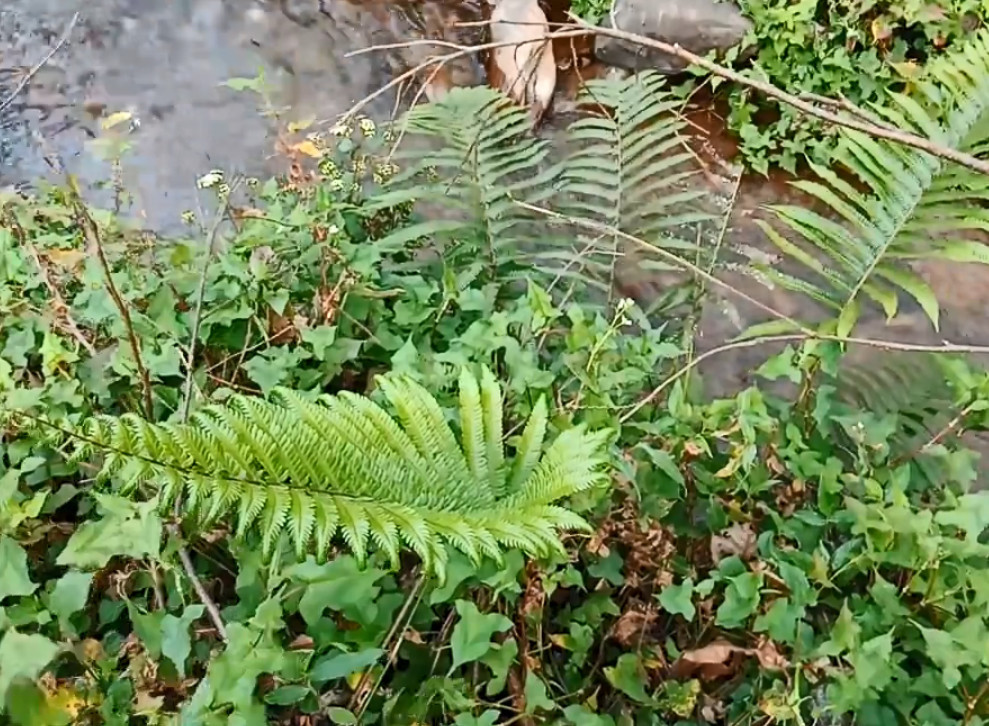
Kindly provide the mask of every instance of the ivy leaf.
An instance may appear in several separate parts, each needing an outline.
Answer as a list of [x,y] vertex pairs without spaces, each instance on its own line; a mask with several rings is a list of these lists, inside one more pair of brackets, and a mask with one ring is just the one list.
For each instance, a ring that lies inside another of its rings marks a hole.
[[589,564],[587,570],[590,575],[605,580],[614,586],[619,587],[624,584],[625,579],[622,573],[623,559],[615,550],[610,550],[607,556]]
[[979,663],[978,655],[965,649],[951,634],[945,631],[931,628],[926,628],[918,624],[916,625],[921,632],[927,646],[927,655],[942,671],[941,675],[945,687],[951,690],[957,687],[962,679],[961,667],[970,665],[974,666]]
[[180,678],[185,678],[185,662],[191,651],[191,640],[189,634],[189,626],[204,613],[204,606],[200,604],[188,605],[180,618],[167,613],[163,618],[161,625],[161,653],[174,664]]
[[488,709],[479,716],[475,716],[469,713],[462,713],[457,715],[454,720],[454,726],[493,726],[497,723],[499,712],[494,709]]
[[22,634],[14,630],[8,630],[0,643],[0,713],[2,713],[7,691],[14,681],[22,678],[31,680],[35,679],[60,650],[57,645],[43,636],[35,634]]
[[264,697],[265,702],[274,705],[278,705],[285,706],[297,703],[305,698],[312,691],[308,687],[300,685],[284,685],[273,690]]
[[772,640],[788,643],[793,643],[796,637],[797,622],[803,617],[804,608],[792,603],[788,597],[776,599],[767,612],[757,617],[753,628],[755,632],[768,632]]
[[460,619],[454,628],[451,637],[451,645],[453,661],[452,667],[455,668],[465,663],[475,661],[485,656],[492,648],[491,638],[496,633],[507,631],[512,625],[512,621],[503,615],[495,613],[482,614],[472,602],[457,599],[455,607]]
[[615,666],[604,668],[605,676],[611,685],[641,704],[654,704],[653,700],[645,690],[646,674],[637,655],[632,653],[626,653],[619,657]]
[[304,562],[287,569],[286,575],[306,583],[307,587],[299,603],[298,611],[308,625],[313,627],[327,608],[341,612],[354,622],[363,622],[381,590],[375,583],[386,573],[382,570],[373,568],[361,569],[352,556],[342,556],[320,566],[311,557]]
[[542,680],[531,670],[527,674],[524,689],[525,713],[530,714],[534,713],[539,709],[547,711],[551,711],[555,709],[555,704],[553,700],[548,697],[546,687]]
[[351,653],[336,653],[325,656],[316,661],[310,671],[309,676],[311,681],[318,684],[328,681],[346,677],[355,672],[370,666],[380,658],[383,652],[380,648],[371,648]]
[[85,607],[89,594],[93,574],[74,571],[70,571],[58,580],[52,592],[48,605],[49,609],[57,618],[61,629],[66,632],[75,635],[70,623],[70,616]]
[[717,610],[716,625],[729,628],[741,626],[757,609],[760,601],[761,575],[749,571],[731,578],[725,592],[724,600]]
[[658,603],[669,613],[673,615],[682,615],[688,622],[692,622],[697,610],[691,601],[694,587],[692,579],[688,578],[680,586],[672,585],[665,587],[657,597]]
[[105,512],[103,519],[86,521],[74,533],[56,561],[60,565],[97,569],[104,567],[112,557],[121,555],[137,559],[146,556],[157,558],[159,554],[162,528],[162,522],[156,511],[157,499],[138,504],[122,498],[108,495],[95,495]]
[[313,355],[317,360],[322,361],[326,359],[326,350],[334,344],[337,330],[336,326],[321,325],[313,328],[305,328],[302,332],[302,337],[303,341],[312,347]]
[[574,704],[564,709],[564,715],[568,722],[574,726],[615,726],[615,722],[613,718],[607,715],[601,716],[590,711],[585,707],[578,704]]
[[332,723],[342,726],[351,726],[358,723],[355,715],[347,709],[340,707],[327,707],[326,713]]
[[134,626],[134,630],[152,659],[156,660],[161,657],[162,649],[162,619],[166,613],[159,611],[147,613],[141,613],[132,603],[128,602],[127,606],[130,618]]
[[26,553],[17,542],[7,536],[0,537],[0,603],[7,597],[27,596],[35,591],[37,585],[31,582],[27,566],[27,558]]
[[490,697],[501,693],[505,687],[508,674],[518,655],[518,648],[517,641],[510,636],[502,643],[494,647],[479,660],[492,670],[492,677],[488,682],[486,688],[486,694]]
[[893,680],[893,670],[891,658],[893,651],[892,629],[889,632],[866,641],[857,649],[848,654],[847,659],[853,668],[854,680],[860,687],[877,693],[883,689]]

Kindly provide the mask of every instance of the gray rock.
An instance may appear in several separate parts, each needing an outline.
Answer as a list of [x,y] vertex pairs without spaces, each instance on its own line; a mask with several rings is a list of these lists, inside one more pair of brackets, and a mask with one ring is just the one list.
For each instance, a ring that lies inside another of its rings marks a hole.
[[[672,43],[699,54],[704,54],[711,50],[723,50],[739,43],[751,27],[751,21],[744,17],[734,2],[711,0],[615,0],[611,18],[604,21],[606,26]],[[650,69],[665,73],[675,73],[683,70],[688,63],[672,55],[617,39],[599,35],[594,45],[597,59],[607,64],[637,71]]]

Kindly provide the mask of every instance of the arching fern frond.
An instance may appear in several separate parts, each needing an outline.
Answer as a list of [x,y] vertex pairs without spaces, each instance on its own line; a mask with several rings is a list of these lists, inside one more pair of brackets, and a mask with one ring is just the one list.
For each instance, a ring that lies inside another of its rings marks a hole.
[[711,215],[692,207],[692,203],[706,195],[702,189],[682,183],[697,173],[697,167],[689,163],[695,158],[680,135],[686,123],[676,113],[683,103],[667,91],[664,76],[648,70],[618,82],[600,79],[589,81],[581,90],[578,102],[590,108],[599,107],[603,113],[588,115],[569,126],[569,140],[578,146],[563,165],[561,177],[562,205],[577,215],[590,218],[624,232],[641,236],[656,244],[675,249],[693,250],[694,242],[678,238],[675,232],[683,226],[710,219]]
[[[911,261],[928,258],[989,263],[989,247],[966,236],[974,230],[989,231],[989,214],[984,205],[989,196],[989,178],[926,152],[870,137],[858,131],[843,129],[835,160],[851,172],[859,183],[858,187],[827,167],[812,167],[822,181],[801,181],[794,184],[830,208],[839,220],[796,206],[774,207],[782,224],[802,241],[796,244],[763,222],[764,230],[786,255],[809,269],[812,279],[806,280],[771,269],[763,270],[783,286],[808,295],[836,311],[841,335],[851,332],[865,299],[879,303],[890,318],[897,313],[899,290],[915,298],[937,328],[940,308],[930,287],[908,266]],[[989,31],[983,31],[961,49],[932,62],[913,95],[891,94],[889,106],[876,110],[889,123],[929,137],[935,143],[971,153],[984,153],[989,142]]]
[[385,245],[398,245],[425,237],[449,256],[461,251],[473,263],[481,251],[485,261],[499,265],[530,253],[537,256],[546,249],[532,250],[532,214],[516,203],[542,204],[552,193],[555,174],[548,162],[549,143],[532,135],[530,115],[505,95],[489,87],[455,88],[440,101],[414,106],[399,124],[405,135],[396,156],[403,171],[388,183],[386,191],[369,202],[369,208],[387,207],[412,201],[442,206],[443,214],[393,232],[381,242]]
[[[943,354],[884,352],[859,361],[843,360],[833,382],[837,399],[853,411],[863,411],[879,417],[894,416],[896,424],[886,440],[891,461],[911,464],[915,473],[909,480],[922,487],[943,487],[953,477],[953,472],[947,470],[944,459],[928,450],[932,443],[948,443],[954,439],[951,422],[961,409],[957,392],[950,381],[958,377],[951,370],[956,366],[968,371],[968,363],[962,357]],[[851,441],[847,441],[848,448],[855,448]]]
[[22,424],[47,427],[75,460],[104,457],[98,479],[116,478],[127,492],[141,485],[159,490],[164,506],[179,498],[187,515],[204,527],[228,520],[238,536],[259,532],[266,555],[285,534],[300,554],[312,550],[323,556],[334,542],[342,542],[362,561],[372,549],[384,552],[396,565],[401,549],[412,549],[434,573],[443,576],[447,544],[475,559],[485,556],[499,558],[504,548],[519,548],[535,556],[560,550],[558,531],[587,527],[580,517],[554,503],[602,481],[608,431],[588,432],[582,426],[567,430],[543,449],[547,407],[540,401],[526,427],[516,461],[506,461],[502,427],[502,392],[492,373],[485,370],[480,382],[466,369],[460,377],[460,441],[447,423],[439,405],[427,391],[408,377],[391,375],[379,378],[380,388],[397,411],[399,422],[369,399],[347,392],[312,401],[293,391],[277,388],[271,401],[242,395],[200,410],[185,424],[152,424],[135,415],[92,417],[71,428],[13,414]]

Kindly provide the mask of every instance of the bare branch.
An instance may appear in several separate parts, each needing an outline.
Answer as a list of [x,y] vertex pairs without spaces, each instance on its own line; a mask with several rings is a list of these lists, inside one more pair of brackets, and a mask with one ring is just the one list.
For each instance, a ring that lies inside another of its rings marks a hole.
[[80,17],[80,13],[75,12],[59,39],[55,44],[40,61],[33,66],[25,75],[7,98],[0,102],[0,112],[5,111],[30,81],[51,59],[65,44],[70,36]]

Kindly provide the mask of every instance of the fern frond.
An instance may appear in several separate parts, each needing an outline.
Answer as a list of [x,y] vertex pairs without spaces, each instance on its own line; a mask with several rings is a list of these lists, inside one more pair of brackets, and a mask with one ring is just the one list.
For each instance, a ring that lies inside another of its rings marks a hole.
[[[403,121],[407,143],[396,155],[404,171],[393,179],[384,193],[368,203],[370,209],[415,201],[441,205],[447,210],[446,218],[425,221],[397,231],[380,242],[384,245],[400,245],[419,238],[428,238],[442,250],[445,242],[451,251],[466,242],[477,246],[496,263],[518,259],[528,253],[538,255],[539,251],[530,249],[533,235],[528,232],[534,216],[517,202],[542,203],[553,193],[554,169],[548,164],[549,144],[532,136],[530,116],[503,93],[487,87],[455,88],[440,101],[413,107]],[[432,147],[424,154],[422,144]]]
[[[479,381],[466,368],[460,377],[462,433],[459,442],[434,397],[408,377],[392,375],[379,378],[379,386],[398,413],[401,425],[374,402],[350,392],[309,401],[291,390],[277,389],[270,401],[242,395],[198,411],[187,424],[151,424],[132,414],[93,417],[73,426],[19,416],[19,424],[54,430],[56,442],[68,444],[74,458],[103,455],[98,479],[115,478],[125,491],[136,491],[139,485],[158,489],[164,507],[180,501],[188,521],[205,528],[224,520],[234,526],[236,536],[258,535],[266,557],[286,538],[300,556],[311,549],[324,556],[335,542],[342,542],[361,562],[373,551],[382,552],[396,567],[402,548],[412,549],[430,570],[442,577],[448,544],[476,561],[484,556],[499,558],[506,547],[518,547],[533,555],[545,555],[560,547],[558,531],[586,527],[581,518],[553,503],[602,480],[607,432],[588,432],[579,427],[565,431],[542,453],[547,417],[545,402],[538,404],[526,426],[515,462],[507,462],[503,446],[501,388],[487,369]],[[504,484],[507,467],[513,471],[511,490]]]
[[[812,280],[801,280],[764,267],[763,271],[784,287],[805,293],[835,310],[839,318],[839,334],[848,334],[857,320],[861,305],[870,300],[880,305],[891,319],[898,312],[900,290],[916,300],[936,328],[939,323],[939,305],[927,283],[908,266],[914,260],[929,258],[989,263],[989,247],[968,237],[972,231],[989,231],[989,212],[983,206],[989,195],[989,178],[923,151],[870,137],[856,130],[842,129],[835,160],[852,173],[865,192],[827,167],[812,166],[820,181],[798,181],[794,185],[826,205],[837,219],[791,205],[773,207],[779,219],[808,249],[798,246],[762,223],[770,239],[787,255],[809,269]],[[931,63],[925,78],[918,82],[915,95],[891,94],[889,106],[876,110],[889,122],[932,139],[935,143],[971,153],[985,152],[989,135],[989,31],[982,31],[963,47]]]
[[669,233],[675,229],[689,223],[710,219],[710,215],[697,211],[684,212],[683,206],[704,196],[702,190],[683,188],[681,183],[697,171],[688,164],[694,157],[684,144],[681,134],[685,124],[676,113],[682,103],[666,90],[665,78],[649,70],[618,82],[600,79],[589,81],[582,89],[577,102],[605,108],[607,114],[583,117],[569,127],[570,137],[579,147],[565,162],[561,176],[564,199],[585,217],[589,216],[614,228],[652,240],[661,237],[663,246],[688,250],[694,245]]

